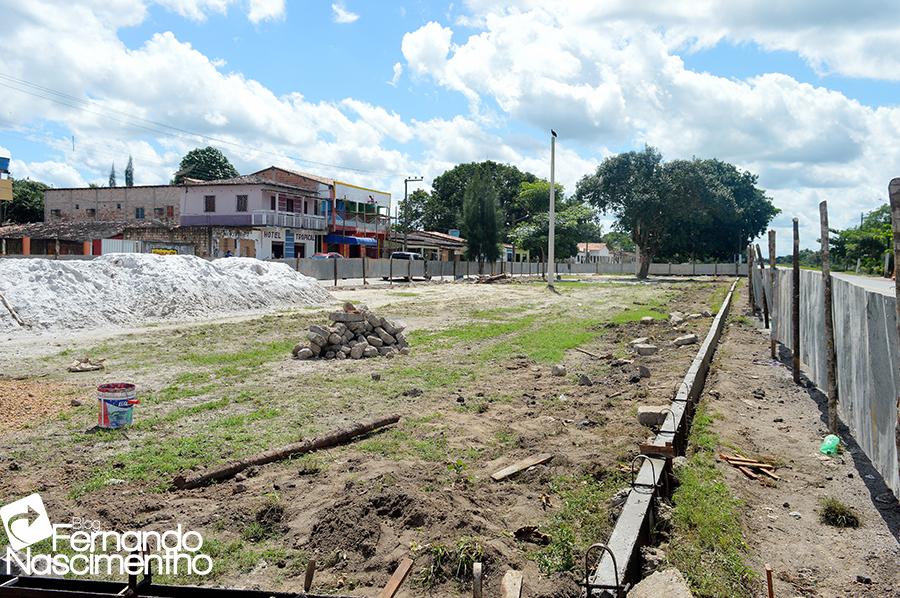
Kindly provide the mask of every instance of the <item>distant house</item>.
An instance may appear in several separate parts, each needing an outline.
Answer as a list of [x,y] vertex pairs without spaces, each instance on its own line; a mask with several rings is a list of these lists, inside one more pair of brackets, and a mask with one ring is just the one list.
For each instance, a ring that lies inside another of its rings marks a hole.
[[578,243],[577,247],[578,251],[575,257],[576,263],[586,263],[611,262],[611,253],[606,243]]
[[393,236],[394,243],[401,247],[405,244],[408,251],[419,253],[428,260],[452,261],[457,258],[464,259],[464,254],[466,247],[466,240],[461,237],[434,231],[411,231],[407,234],[397,233]]

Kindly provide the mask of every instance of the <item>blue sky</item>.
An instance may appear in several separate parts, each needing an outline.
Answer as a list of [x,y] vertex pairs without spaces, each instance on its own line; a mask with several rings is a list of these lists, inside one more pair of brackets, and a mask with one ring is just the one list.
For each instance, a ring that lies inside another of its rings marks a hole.
[[[243,172],[277,163],[386,189],[399,196],[405,174],[432,178],[460,161],[495,159],[547,176],[547,128],[560,131],[559,177],[569,190],[607,154],[652,144],[668,158],[717,157],[757,173],[783,213],[774,225],[786,234],[792,216],[801,218],[806,246],[815,241],[816,203],[828,199],[835,225],[847,224],[885,199],[886,182],[900,170],[900,153],[892,147],[900,126],[900,57],[894,49],[898,26],[886,17],[890,3],[873,0],[860,7],[800,0],[786,9],[747,0],[711,0],[698,8],[619,0],[602,2],[518,1],[417,2],[238,0],[87,0],[62,5],[45,0],[11,6],[10,35],[0,39],[0,74],[13,79],[0,79],[0,146],[12,154],[17,173],[64,187],[105,181],[113,160],[121,171],[129,154],[135,157],[137,183],[165,182],[186,150],[209,140],[165,134],[139,117],[226,141],[217,144]],[[22,93],[28,82],[45,87],[39,97],[61,92],[88,103],[88,112]]]

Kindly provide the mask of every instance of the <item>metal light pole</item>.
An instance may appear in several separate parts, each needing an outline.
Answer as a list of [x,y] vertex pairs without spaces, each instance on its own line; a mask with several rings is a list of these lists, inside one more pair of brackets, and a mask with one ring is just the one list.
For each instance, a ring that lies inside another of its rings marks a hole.
[[549,219],[548,250],[547,281],[550,288],[554,288],[555,276],[555,146],[557,135],[555,131],[551,129],[551,154],[550,177]]
[[[403,215],[404,219],[408,218],[408,182],[419,182],[423,181],[423,177],[419,176],[420,177],[409,177],[404,180],[404,194]],[[408,223],[404,223],[404,239],[403,250],[407,252],[408,232]]]

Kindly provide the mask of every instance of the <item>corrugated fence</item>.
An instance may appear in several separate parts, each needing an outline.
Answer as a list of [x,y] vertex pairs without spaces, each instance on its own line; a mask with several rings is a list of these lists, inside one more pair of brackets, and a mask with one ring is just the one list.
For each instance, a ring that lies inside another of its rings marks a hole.
[[[900,475],[895,440],[895,430],[897,423],[897,398],[900,388],[898,361],[900,357],[893,286],[885,281],[842,274],[833,274],[833,308],[839,416],[896,496],[900,497]],[[826,363],[824,329],[824,283],[821,271],[800,270],[800,358],[813,382],[820,388],[826,387]],[[791,270],[777,269],[774,287],[770,286],[771,271],[755,268],[753,273],[754,295],[758,306],[762,305],[763,291],[768,302],[776,339],[792,350],[791,327]]]

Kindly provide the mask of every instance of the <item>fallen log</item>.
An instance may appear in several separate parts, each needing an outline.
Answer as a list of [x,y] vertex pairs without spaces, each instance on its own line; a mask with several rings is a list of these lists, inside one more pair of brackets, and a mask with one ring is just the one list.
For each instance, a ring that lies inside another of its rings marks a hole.
[[351,426],[314,439],[294,443],[278,449],[273,449],[191,478],[180,475],[173,480],[173,489],[191,489],[201,487],[220,480],[227,479],[250,467],[271,463],[294,455],[306,453],[342,444],[356,437],[361,436],[380,428],[396,423],[401,417],[397,415],[393,415],[355,424]]

